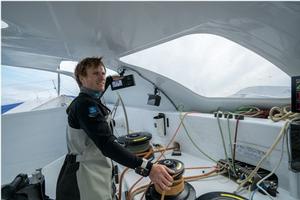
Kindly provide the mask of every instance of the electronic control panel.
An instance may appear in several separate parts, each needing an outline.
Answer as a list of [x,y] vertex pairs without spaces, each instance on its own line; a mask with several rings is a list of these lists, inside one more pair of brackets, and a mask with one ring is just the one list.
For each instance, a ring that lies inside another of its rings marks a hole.
[[[227,160],[222,159],[218,161],[218,165],[220,169],[224,169],[227,171],[223,175],[228,177],[238,183],[240,183],[249,176],[256,166],[236,160],[234,161],[232,166],[232,161],[233,160],[229,159],[229,164]],[[277,193],[278,183],[278,178],[276,174],[273,174],[265,180],[260,184],[261,187],[268,192],[271,196],[276,197]],[[244,186],[245,187],[249,189],[251,191],[253,191],[257,189],[257,185],[256,184],[262,179],[271,173],[271,172],[265,169],[261,168],[260,168],[254,176],[254,177],[249,180],[248,181]],[[257,190],[263,194],[265,194],[261,189]]]
[[292,105],[291,108],[292,112],[300,113],[300,76],[295,76],[293,77],[292,78],[292,83],[291,92],[292,92],[291,97],[292,103],[291,101]]
[[135,86],[134,76],[132,74],[130,75],[122,76],[117,79],[112,81],[111,86],[111,90],[116,90],[132,86]]
[[290,169],[295,172],[300,172],[300,122],[292,122],[290,125],[289,134],[290,152],[291,156],[290,157]]

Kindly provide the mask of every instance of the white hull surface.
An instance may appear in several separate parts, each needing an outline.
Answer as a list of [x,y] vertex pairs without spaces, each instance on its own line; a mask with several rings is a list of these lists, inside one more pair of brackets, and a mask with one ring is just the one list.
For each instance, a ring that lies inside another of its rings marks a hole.
[[[44,167],[43,172],[46,177],[46,192],[51,198],[55,198],[55,189],[56,179],[63,160],[63,156],[66,152],[65,135],[66,117],[65,108],[57,108],[48,110],[11,114],[2,116],[2,183],[8,182],[12,180],[17,173],[31,173],[37,168]],[[275,123],[267,119],[260,119],[246,118],[239,122],[237,141],[236,159],[254,165],[256,165],[275,140],[283,126],[284,122]],[[187,114],[183,122],[194,143],[207,154],[215,160],[224,159],[225,156],[221,138],[216,118],[211,114],[192,113]],[[159,135],[154,125],[154,118],[159,112],[138,108],[128,107],[127,111],[130,129],[131,132],[142,131],[146,131],[153,134],[152,143],[157,144],[167,145],[174,134],[180,123],[180,113],[176,112],[164,112],[169,121],[169,126],[166,130],[166,136]],[[262,167],[270,171],[272,171],[280,160],[281,151],[283,151],[283,157],[278,168],[275,173],[279,179],[279,195],[274,199],[291,200],[299,199],[300,178],[299,174],[294,173],[289,170],[288,163],[288,158],[285,143],[283,150],[280,141],[275,149],[269,157],[263,163]],[[177,159],[183,161],[186,167],[215,166],[215,163],[205,157],[191,142],[182,126],[181,125],[175,139],[181,146],[182,156],[170,156],[170,152],[166,152],[166,157]],[[190,182],[195,187],[197,196],[212,191],[219,191],[234,192],[239,185],[221,175]],[[125,175],[123,186],[123,191],[128,190],[139,176],[132,171]],[[222,129],[225,139],[226,147],[230,157],[229,143],[228,124],[227,119],[220,119]],[[123,116],[122,110],[118,109],[116,116],[119,119],[116,125],[117,134],[126,134],[126,130],[122,122]],[[229,125],[233,141],[236,120],[230,118]],[[184,176],[194,175],[203,173],[203,170],[186,170]],[[267,197],[257,192],[254,199],[266,199]],[[243,191],[240,195],[249,197],[251,193]],[[142,185],[149,182],[145,180],[137,185]],[[204,169],[205,172],[210,169]],[[17,138],[24,138],[21,140]]]

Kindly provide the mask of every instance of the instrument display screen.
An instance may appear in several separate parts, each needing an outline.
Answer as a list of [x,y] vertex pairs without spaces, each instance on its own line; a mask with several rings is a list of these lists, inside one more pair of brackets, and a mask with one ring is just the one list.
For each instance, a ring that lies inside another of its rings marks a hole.
[[296,76],[292,77],[292,92],[291,96],[293,98],[290,100],[292,100],[291,104],[292,102],[291,108],[292,112],[299,113],[300,113],[300,76]]
[[111,85],[111,89],[114,90],[116,90],[128,87],[135,86],[134,76],[131,74],[132,75],[122,76],[117,79],[112,81]]
[[290,168],[295,172],[300,172],[300,122],[292,122],[290,125],[290,134],[289,132],[290,148],[291,157],[290,164]]

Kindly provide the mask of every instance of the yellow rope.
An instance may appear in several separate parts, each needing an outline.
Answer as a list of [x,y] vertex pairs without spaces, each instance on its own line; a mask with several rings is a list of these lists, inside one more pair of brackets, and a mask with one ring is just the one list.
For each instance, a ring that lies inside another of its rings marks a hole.
[[184,184],[183,177],[182,177],[178,180],[174,181],[172,187],[171,185],[171,189],[167,191],[163,190],[161,190],[155,183],[154,185],[155,189],[159,194],[169,196],[174,196],[183,191],[184,189]]

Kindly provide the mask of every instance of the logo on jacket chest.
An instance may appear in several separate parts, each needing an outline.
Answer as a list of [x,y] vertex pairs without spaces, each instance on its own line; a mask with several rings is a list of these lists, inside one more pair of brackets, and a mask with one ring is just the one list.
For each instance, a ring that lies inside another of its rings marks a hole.
[[97,107],[95,106],[90,106],[92,107],[88,107],[88,112],[89,112],[88,116],[91,117],[96,117],[98,115],[99,111]]

